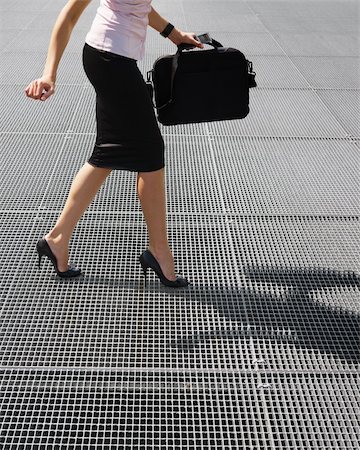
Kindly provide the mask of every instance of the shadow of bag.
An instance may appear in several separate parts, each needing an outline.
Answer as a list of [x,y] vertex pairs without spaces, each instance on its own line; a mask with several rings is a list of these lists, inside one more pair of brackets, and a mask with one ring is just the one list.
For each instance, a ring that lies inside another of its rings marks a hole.
[[[164,125],[170,125],[246,118],[249,112],[249,87],[256,87],[255,74],[252,67],[252,62],[248,61],[243,53],[237,49],[224,46],[212,38],[208,43],[214,49],[198,50],[182,52],[196,47],[191,44],[180,44],[176,53],[172,55],[164,55],[156,59],[151,70],[147,72],[147,84],[154,108],[156,108],[158,121]],[[155,104],[152,100],[155,95]]]

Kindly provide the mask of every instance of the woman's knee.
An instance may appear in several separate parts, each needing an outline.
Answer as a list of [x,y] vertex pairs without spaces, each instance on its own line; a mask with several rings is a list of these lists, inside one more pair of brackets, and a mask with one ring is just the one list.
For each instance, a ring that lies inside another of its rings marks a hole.
[[88,169],[96,173],[100,174],[104,174],[109,173],[113,170],[112,168],[100,167],[94,165],[88,162],[86,162],[85,165]]

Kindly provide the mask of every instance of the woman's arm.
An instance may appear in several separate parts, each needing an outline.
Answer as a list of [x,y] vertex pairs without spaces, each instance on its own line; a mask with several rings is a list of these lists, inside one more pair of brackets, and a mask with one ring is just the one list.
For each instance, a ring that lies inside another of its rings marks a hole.
[[[46,61],[42,77],[33,81],[26,87],[25,92],[27,96],[36,99],[44,100],[54,93],[57,69],[61,58],[70,38],[73,29],[82,13],[91,0],[69,0],[60,12],[55,23],[51,34]],[[42,93],[43,89],[45,89],[46,93]]]
[[70,38],[70,36],[75,25],[82,13],[91,0],[69,0],[68,2],[60,12],[54,25],[50,40],[47,58],[44,69],[43,76],[49,76],[56,80],[56,74],[59,62]]
[[[175,27],[168,36],[168,37],[175,45],[179,45],[181,43],[189,43],[201,48],[203,48],[203,44],[198,41],[193,37],[196,33],[187,32],[183,32]],[[169,21],[164,18],[151,6],[151,11],[148,15],[149,21],[149,26],[150,26],[160,33],[164,30]]]

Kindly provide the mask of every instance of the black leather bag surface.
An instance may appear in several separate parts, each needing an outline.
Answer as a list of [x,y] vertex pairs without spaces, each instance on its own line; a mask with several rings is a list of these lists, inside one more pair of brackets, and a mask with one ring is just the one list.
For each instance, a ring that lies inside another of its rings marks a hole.
[[[156,59],[151,70],[147,72],[147,84],[154,108],[156,108],[158,121],[164,125],[170,125],[236,119],[241,119],[247,116],[249,112],[249,88],[256,86],[255,74],[252,70],[252,64],[239,49],[224,47],[212,38],[210,45],[214,47],[211,49],[182,52],[196,47],[190,44],[180,44],[176,53],[172,55],[164,55]],[[155,95],[155,105],[153,100]]]

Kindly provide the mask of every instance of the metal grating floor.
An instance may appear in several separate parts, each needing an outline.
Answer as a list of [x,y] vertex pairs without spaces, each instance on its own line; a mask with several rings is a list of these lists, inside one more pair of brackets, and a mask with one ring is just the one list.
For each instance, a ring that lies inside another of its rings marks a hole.
[[[86,275],[82,280],[59,280],[47,259],[38,271],[35,243],[55,222],[65,201],[73,177],[90,154],[95,136],[95,95],[82,69],[80,53],[99,0],[93,0],[77,23],[59,66],[56,94],[43,103],[27,99],[23,88],[42,73],[52,25],[66,0],[0,0],[1,175],[0,179],[1,427],[0,443],[3,449],[124,449],[359,450],[360,419],[359,365],[360,361],[359,180],[359,6],[357,0],[285,1],[152,0],[159,13],[184,31],[208,32],[225,46],[239,47],[254,64],[259,87],[250,91],[250,113],[247,119],[166,127],[160,125],[166,145],[166,179],[169,239],[174,253],[176,271],[187,276],[194,285],[185,290],[173,290],[161,285],[152,273],[149,286],[144,289],[137,257],[147,244],[146,227],[135,191],[136,173],[113,170],[76,227],[70,246],[70,261],[79,263]],[[144,60],[137,62],[144,76],[158,55],[175,52],[175,46],[149,27]]]

